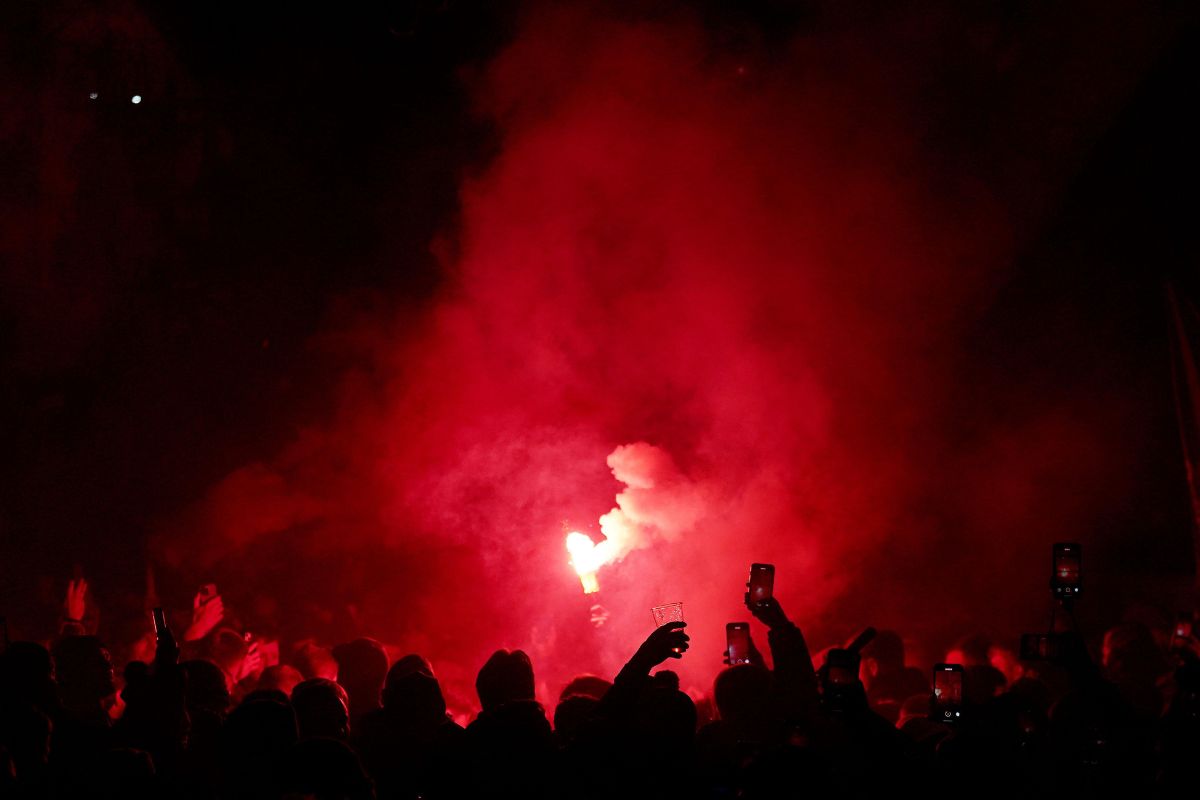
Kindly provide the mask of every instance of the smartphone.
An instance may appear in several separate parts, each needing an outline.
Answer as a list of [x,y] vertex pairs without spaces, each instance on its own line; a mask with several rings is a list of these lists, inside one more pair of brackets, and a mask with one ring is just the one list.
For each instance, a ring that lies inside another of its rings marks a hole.
[[1182,612],[1177,615],[1172,631],[1169,647],[1169,651],[1174,654],[1182,652],[1185,648],[1184,642],[1191,638],[1193,634],[1194,618],[1192,614],[1187,612]]
[[750,574],[748,585],[748,603],[757,604],[773,597],[773,585],[775,569],[774,564],[751,563]]
[[962,712],[964,670],[962,665],[939,663],[933,667],[933,695],[931,701],[931,720],[954,723],[961,720]]
[[162,637],[167,630],[167,624],[164,611],[162,607],[155,607],[152,611],[152,615],[154,628],[154,632],[156,639]]
[[1053,569],[1051,581],[1051,588],[1056,598],[1072,598],[1078,596],[1081,590],[1082,582],[1082,546],[1077,543],[1056,543],[1053,547]]
[[733,666],[751,663],[750,652],[750,634],[748,622],[731,622],[726,624],[727,649],[729,664]]

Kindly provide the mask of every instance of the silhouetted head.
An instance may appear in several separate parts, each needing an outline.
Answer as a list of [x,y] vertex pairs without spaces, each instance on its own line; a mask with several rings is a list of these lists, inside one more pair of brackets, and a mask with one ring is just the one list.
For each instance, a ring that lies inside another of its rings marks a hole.
[[243,699],[243,703],[266,700],[286,705],[290,705],[290,697],[279,689],[255,689],[247,694]]
[[294,745],[284,756],[282,773],[286,776],[282,787],[289,796],[311,797],[320,800],[373,800],[375,795],[373,786],[354,751],[341,740],[317,737],[303,740]]
[[228,709],[231,700],[224,674],[219,666],[207,660],[189,660],[180,665],[186,679],[186,703],[189,710],[202,710],[222,717]]
[[971,634],[960,639],[956,644],[947,654],[945,659],[946,663],[958,663],[968,667],[990,665],[990,657],[991,639],[983,634]]
[[869,707],[864,685],[860,679],[861,658],[855,651],[841,648],[831,648],[826,651],[825,662],[818,671],[822,705],[826,710],[841,713],[852,713],[865,712]]
[[257,689],[272,689],[280,691],[286,695],[290,694],[295,686],[305,679],[295,667],[283,664],[277,664],[264,668],[259,678]]
[[1151,683],[1167,671],[1168,665],[1148,628],[1137,622],[1124,622],[1108,630],[1104,636],[1102,650],[1102,664],[1111,679],[1119,683],[1136,682]]
[[984,705],[1003,691],[1006,685],[1006,679],[1002,672],[989,664],[965,666],[963,683],[964,699],[967,703],[974,705]]
[[383,706],[391,718],[412,726],[431,726],[440,724],[446,720],[446,704],[438,681],[430,673],[412,669],[413,663],[401,660],[389,671],[382,697]]
[[257,695],[253,692],[249,695],[230,712],[226,721],[226,729],[236,732],[243,731],[273,739],[295,739],[297,733],[294,714],[287,697],[280,699],[275,691]]
[[332,651],[317,644],[314,640],[307,639],[300,642],[294,647],[291,661],[299,670],[305,678],[323,677],[334,681],[337,676],[337,664],[332,655]]
[[242,796],[272,785],[278,761],[299,739],[295,716],[290,705],[267,699],[245,701],[229,713],[221,732],[221,752],[227,790],[237,795]]
[[387,681],[415,672],[419,672],[432,677],[436,677],[429,661],[419,654],[408,654],[396,661],[388,672]]
[[574,677],[563,689],[559,696],[560,703],[571,696],[584,696],[599,700],[603,698],[605,694],[612,685],[610,681],[595,675],[585,674]]
[[596,698],[580,694],[575,694],[564,699],[555,707],[553,723],[555,732],[562,744],[571,741],[578,733],[593,717],[601,702]]
[[1007,691],[1004,699],[1014,718],[1021,734],[1026,736],[1039,732],[1044,729],[1048,722],[1048,714],[1051,703],[1050,689],[1041,681],[1030,677],[1023,677],[1014,682]]
[[78,709],[99,704],[101,700],[114,694],[116,690],[113,663],[108,651],[96,636],[69,636],[56,641],[52,650],[57,680],[65,704]]
[[478,674],[476,684],[477,693],[484,711],[489,711],[511,702],[519,700],[533,700],[535,695],[534,675],[531,663],[527,655],[521,650],[498,650],[488,660]]
[[695,733],[697,716],[695,705],[688,695],[676,689],[666,688],[650,688],[641,695],[636,708],[635,725],[641,734],[658,745],[678,750],[691,744]]
[[349,732],[349,698],[343,687],[330,679],[316,678],[298,683],[292,691],[291,700],[296,716],[301,738],[322,737],[339,739],[346,738]]
[[650,684],[653,688],[675,690],[679,690],[681,685],[679,675],[672,670],[660,670],[651,675]]
[[1011,648],[993,644],[989,651],[989,662],[1004,675],[1006,680],[1010,684],[1024,675],[1025,669],[1017,653]]
[[386,651],[380,642],[369,638],[360,638],[353,641],[339,645],[333,649],[333,656],[338,665],[337,682],[346,688],[351,700],[352,713],[357,716],[380,706],[380,695],[388,670],[389,663]]
[[730,666],[720,672],[714,682],[714,700],[721,719],[736,724],[752,724],[764,720],[771,705],[772,681],[770,672],[763,666],[756,664]]

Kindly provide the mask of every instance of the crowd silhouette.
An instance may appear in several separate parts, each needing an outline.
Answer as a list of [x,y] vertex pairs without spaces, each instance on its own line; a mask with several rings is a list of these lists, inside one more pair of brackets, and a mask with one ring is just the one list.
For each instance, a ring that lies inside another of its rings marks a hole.
[[380,642],[362,637],[327,650],[311,642],[293,650],[285,665],[269,647],[223,624],[222,599],[212,584],[201,589],[180,640],[163,623],[116,676],[113,659],[87,622],[86,581],[70,581],[61,628],[49,644],[6,640],[0,658],[0,797],[9,798],[482,798],[713,798],[864,797],[911,790],[1008,797],[1153,796],[1194,791],[1200,758],[1200,648],[1191,632],[1173,636],[1127,621],[1107,631],[1093,660],[1084,637],[1068,627],[1052,634],[1053,651],[1009,665],[985,639],[965,638],[952,654],[962,666],[961,716],[948,721],[940,716],[926,671],[908,666],[902,637],[894,631],[866,632],[855,644],[812,655],[801,631],[774,597],[746,605],[767,628],[769,661],[750,641],[749,656],[717,672],[710,696],[696,701],[662,665],[687,656],[686,622],[670,622],[651,632],[612,679],[582,674],[564,687],[552,712],[535,699],[534,665],[523,650],[497,650],[479,670],[475,684],[479,711],[464,728],[450,715],[433,663],[414,653],[393,662]]

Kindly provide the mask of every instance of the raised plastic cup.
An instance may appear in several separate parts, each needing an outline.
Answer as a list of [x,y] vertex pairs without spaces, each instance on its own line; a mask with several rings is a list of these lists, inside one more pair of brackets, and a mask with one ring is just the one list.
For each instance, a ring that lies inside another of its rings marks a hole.
[[682,607],[682,603],[676,602],[653,607],[651,610],[654,618],[656,628],[672,622],[684,622]]
[[[656,629],[672,622],[684,622],[682,607],[682,603],[678,602],[656,606],[651,609],[654,618]],[[679,648],[671,648],[677,653],[681,652]]]

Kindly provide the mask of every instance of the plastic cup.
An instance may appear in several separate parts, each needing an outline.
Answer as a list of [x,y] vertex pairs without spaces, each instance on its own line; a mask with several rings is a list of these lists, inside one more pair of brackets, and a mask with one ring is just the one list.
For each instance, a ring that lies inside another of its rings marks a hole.
[[682,603],[676,602],[653,607],[651,610],[654,618],[656,628],[672,622],[684,622],[684,618],[682,608]]
[[[653,607],[651,610],[657,628],[672,622],[684,622],[681,602],[676,602]],[[677,653],[681,652],[679,648],[672,648]]]

